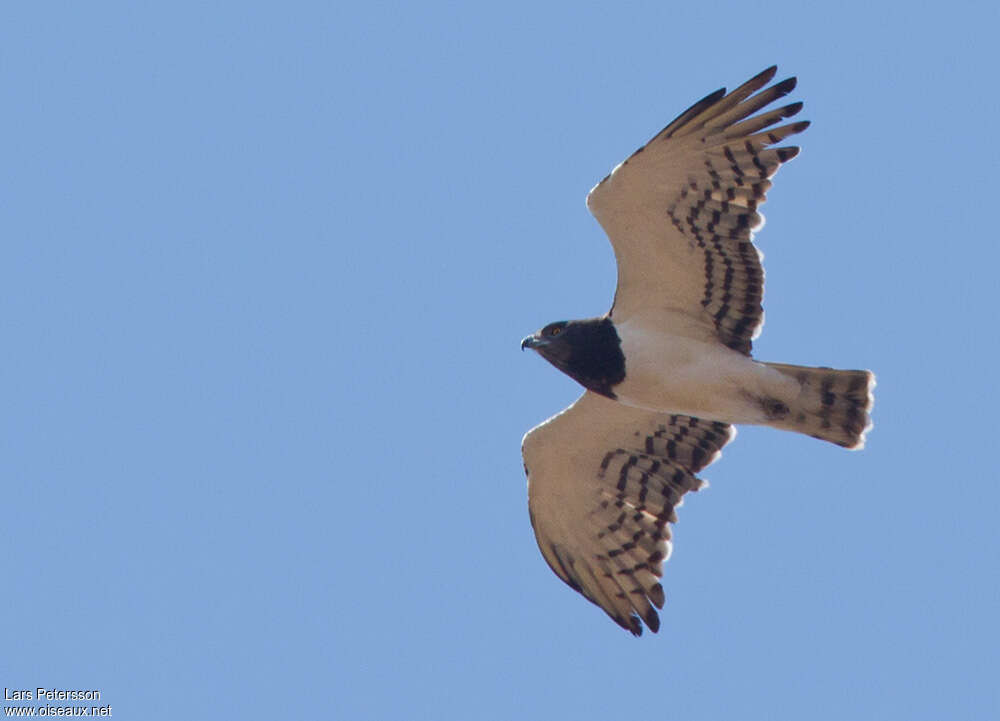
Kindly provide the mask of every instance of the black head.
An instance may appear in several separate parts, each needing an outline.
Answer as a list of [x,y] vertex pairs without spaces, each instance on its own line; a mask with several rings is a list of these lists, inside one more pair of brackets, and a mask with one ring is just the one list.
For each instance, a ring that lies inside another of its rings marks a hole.
[[621,348],[620,339],[611,320],[605,317],[582,320],[550,323],[537,333],[524,339],[520,347],[534,349],[553,365],[592,391],[611,398],[616,397],[611,388],[625,378],[625,360]]

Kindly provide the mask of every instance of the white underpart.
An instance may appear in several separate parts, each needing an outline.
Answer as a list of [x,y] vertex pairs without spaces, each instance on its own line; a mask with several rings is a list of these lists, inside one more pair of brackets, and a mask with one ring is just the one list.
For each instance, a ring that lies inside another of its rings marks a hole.
[[636,319],[615,324],[626,360],[626,376],[624,381],[613,388],[619,402],[638,408],[688,415],[721,422],[758,424],[768,422],[760,399],[794,397],[799,390],[795,381],[709,338],[700,339],[645,327]]

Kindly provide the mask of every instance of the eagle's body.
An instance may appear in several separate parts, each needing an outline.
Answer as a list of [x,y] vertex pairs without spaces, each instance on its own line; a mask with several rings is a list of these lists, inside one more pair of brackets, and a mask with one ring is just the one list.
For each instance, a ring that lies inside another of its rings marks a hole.
[[664,593],[658,581],[669,550],[670,529],[683,494],[704,484],[695,474],[715,459],[735,433],[730,424],[747,423],[800,432],[850,448],[860,448],[869,427],[874,377],[869,371],[846,371],[761,362],[750,357],[751,344],[763,325],[763,267],[751,238],[764,221],[757,211],[779,166],[797,154],[797,147],[770,147],[808,127],[808,121],[775,125],[801,110],[801,102],[757,113],[794,88],[794,77],[764,89],[777,70],[771,67],[727,95],[722,89],[692,106],[591,190],[586,202],[613,244],[618,265],[618,283],[612,309],[603,317],[552,323],[522,342],[588,389],[576,403],[526,434],[522,448],[528,479],[531,517],[541,552],[557,575],[603,609],[621,626],[638,635],[644,622],[655,631]]
[[615,324],[626,360],[626,373],[623,382],[613,388],[617,400],[627,405],[648,410],[665,411],[730,423],[760,424],[769,420],[758,399],[787,396],[796,392],[791,382],[780,374],[757,362],[718,343],[662,331],[638,319]]

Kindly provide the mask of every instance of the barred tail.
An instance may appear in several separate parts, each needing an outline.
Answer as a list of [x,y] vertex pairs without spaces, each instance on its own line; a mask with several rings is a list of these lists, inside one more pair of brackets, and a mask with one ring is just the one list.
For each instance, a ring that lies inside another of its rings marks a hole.
[[778,428],[803,433],[851,449],[863,448],[867,431],[873,426],[869,413],[873,404],[874,375],[868,370],[836,370],[828,368],[816,368],[765,362],[766,366],[798,381],[800,388],[797,398],[781,399],[787,402],[787,412],[773,415],[768,425]]

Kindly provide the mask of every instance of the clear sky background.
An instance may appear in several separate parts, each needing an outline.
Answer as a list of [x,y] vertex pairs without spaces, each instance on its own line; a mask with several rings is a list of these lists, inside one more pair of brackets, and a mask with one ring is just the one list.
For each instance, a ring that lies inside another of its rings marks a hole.
[[[996,719],[1000,713],[1000,544],[997,463],[998,147],[998,4],[982,3],[299,3],[16,3],[0,13],[0,84],[4,146],[0,168],[0,321],[2,325],[0,686],[99,689],[117,718],[516,719]],[[758,243],[767,256],[766,327],[754,350],[761,359],[876,371],[875,427],[862,453],[767,429],[744,428],[679,514],[660,634],[634,639],[559,581],[543,563],[530,529],[519,446],[525,431],[575,400],[580,388],[531,353],[520,353],[519,340],[548,321],[606,312],[615,284],[613,252],[583,203],[589,187],[688,105],[723,84],[731,88],[772,63],[801,80],[794,96],[814,125],[801,137],[802,154],[778,174]]]

